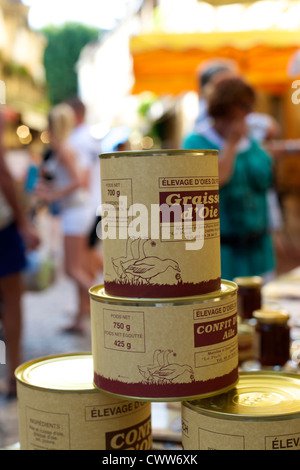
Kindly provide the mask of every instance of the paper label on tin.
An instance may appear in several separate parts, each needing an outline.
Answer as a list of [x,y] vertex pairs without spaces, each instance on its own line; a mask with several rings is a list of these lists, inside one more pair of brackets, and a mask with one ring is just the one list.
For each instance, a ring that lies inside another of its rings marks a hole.
[[183,153],[179,155],[125,156],[118,158],[101,158],[102,224],[105,290],[111,295],[143,298],[171,297],[197,295],[218,290],[220,286],[220,238],[219,205],[218,156],[211,153],[196,156]]
[[[182,407],[182,444],[184,450],[300,450],[300,418],[284,419],[279,420],[275,418],[270,420],[257,419],[256,421],[244,420],[226,419],[226,416],[215,417],[211,417],[199,411],[192,410],[184,404]],[[252,399],[248,406],[253,405]]]
[[209,394],[233,385],[237,379],[238,355],[236,295],[197,304],[150,306],[145,303],[137,306],[119,305],[98,302],[92,299],[91,304],[92,342],[96,385],[103,390],[127,396],[146,398],[177,398]]
[[99,391],[91,393],[64,393],[38,390],[18,383],[19,423],[19,430],[21,450],[123,450],[127,449],[142,450],[150,450],[152,446],[151,415],[151,404],[133,401],[124,401],[119,398],[108,397]]

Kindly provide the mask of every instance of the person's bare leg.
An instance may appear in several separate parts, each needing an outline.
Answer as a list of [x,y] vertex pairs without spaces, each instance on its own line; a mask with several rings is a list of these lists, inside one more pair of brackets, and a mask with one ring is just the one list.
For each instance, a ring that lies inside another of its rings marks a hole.
[[[92,284],[93,286],[96,282],[98,275],[103,272],[103,261],[102,254],[99,247],[91,247],[93,248],[87,246],[85,249],[85,254],[83,258],[84,262],[84,268],[89,274],[92,280]],[[90,311],[90,300],[89,295],[87,296],[83,292],[83,297],[85,300],[85,306],[83,306],[83,311]]]
[[65,253],[65,273],[76,283],[78,295],[78,310],[74,325],[67,329],[67,331],[76,331],[80,332],[83,328],[82,324],[86,314],[89,314],[89,289],[93,284],[94,279],[86,268],[86,240],[84,237],[72,236],[66,236],[64,241]]
[[95,280],[97,276],[97,275],[103,271],[103,258],[102,253],[100,249],[100,247],[96,247],[90,248],[88,247],[86,251],[87,251],[87,258],[88,264],[87,268],[88,268],[91,275]]
[[9,368],[8,372],[9,378],[9,393],[13,395],[15,390],[15,379],[14,374],[15,370],[22,362],[21,344],[22,328],[22,310],[21,301],[23,290],[22,278],[20,274],[16,273],[0,279],[0,287],[2,302],[2,317],[5,339]]

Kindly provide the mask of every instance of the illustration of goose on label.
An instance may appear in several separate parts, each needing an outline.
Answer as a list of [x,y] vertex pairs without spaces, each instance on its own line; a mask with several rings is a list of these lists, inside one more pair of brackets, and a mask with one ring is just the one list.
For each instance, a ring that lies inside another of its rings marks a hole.
[[173,353],[173,350],[162,350],[158,349],[154,351],[153,358],[153,363],[143,366],[138,366],[139,371],[144,378],[149,382],[164,383],[181,383],[188,382],[194,379],[194,373],[192,367],[187,364],[181,364],[174,362],[170,361],[169,358],[172,352],[172,357],[176,357],[176,353]]
[[129,237],[126,242],[126,246],[125,255],[118,258],[111,258],[114,269],[119,279],[123,279],[128,277],[125,271],[126,267],[133,262],[145,257],[144,247],[145,243],[149,241],[149,238],[141,240],[140,238]]
[[[156,256],[146,256],[145,247],[148,242],[152,248],[157,244],[149,238],[142,239],[140,238],[129,238],[126,243],[126,250],[125,255],[118,258],[112,258],[112,263],[115,271],[119,279],[132,281],[137,283],[141,282],[149,284],[151,279],[165,272],[169,267],[178,273],[181,272],[179,265],[174,259],[162,259]],[[176,278],[180,279],[180,274],[178,274]]]
[[132,275],[136,280],[140,279],[145,280],[148,285],[151,279],[156,276],[163,273],[169,268],[171,268],[180,273],[180,268],[177,262],[171,259],[161,259],[157,257],[152,256],[150,257],[146,257],[142,259],[129,264],[124,270],[127,275]]

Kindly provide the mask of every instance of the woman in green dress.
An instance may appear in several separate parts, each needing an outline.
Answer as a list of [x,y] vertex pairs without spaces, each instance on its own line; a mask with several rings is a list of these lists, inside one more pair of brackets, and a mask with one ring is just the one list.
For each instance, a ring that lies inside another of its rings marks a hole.
[[186,138],[183,144],[183,148],[190,149],[219,149],[220,220],[221,246],[221,278],[230,280],[237,276],[259,275],[264,276],[270,275],[274,268],[274,255],[271,237],[268,231],[269,222],[268,217],[267,191],[273,184],[273,162],[271,157],[261,148],[259,144],[248,136],[245,119],[248,113],[252,111],[255,101],[255,93],[252,87],[239,77],[224,77],[214,83],[208,100],[208,119],[204,121],[202,126]]

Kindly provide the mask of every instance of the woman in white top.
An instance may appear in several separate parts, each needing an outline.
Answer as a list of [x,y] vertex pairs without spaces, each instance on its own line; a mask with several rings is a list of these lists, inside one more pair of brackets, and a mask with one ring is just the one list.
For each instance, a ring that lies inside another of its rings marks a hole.
[[59,201],[62,232],[64,239],[65,273],[76,283],[79,299],[78,312],[75,324],[65,330],[72,332],[81,332],[83,316],[88,313],[89,297],[88,291],[94,282],[89,273],[86,263],[87,237],[95,217],[94,208],[91,202],[88,189],[88,173],[86,169],[81,167],[79,159],[75,149],[70,146],[68,140],[74,125],[74,112],[68,104],[59,104],[52,109],[49,115],[49,129],[50,145],[53,152],[51,159],[51,171],[54,177],[52,182],[40,181],[37,187],[37,194],[39,198],[49,203]]

